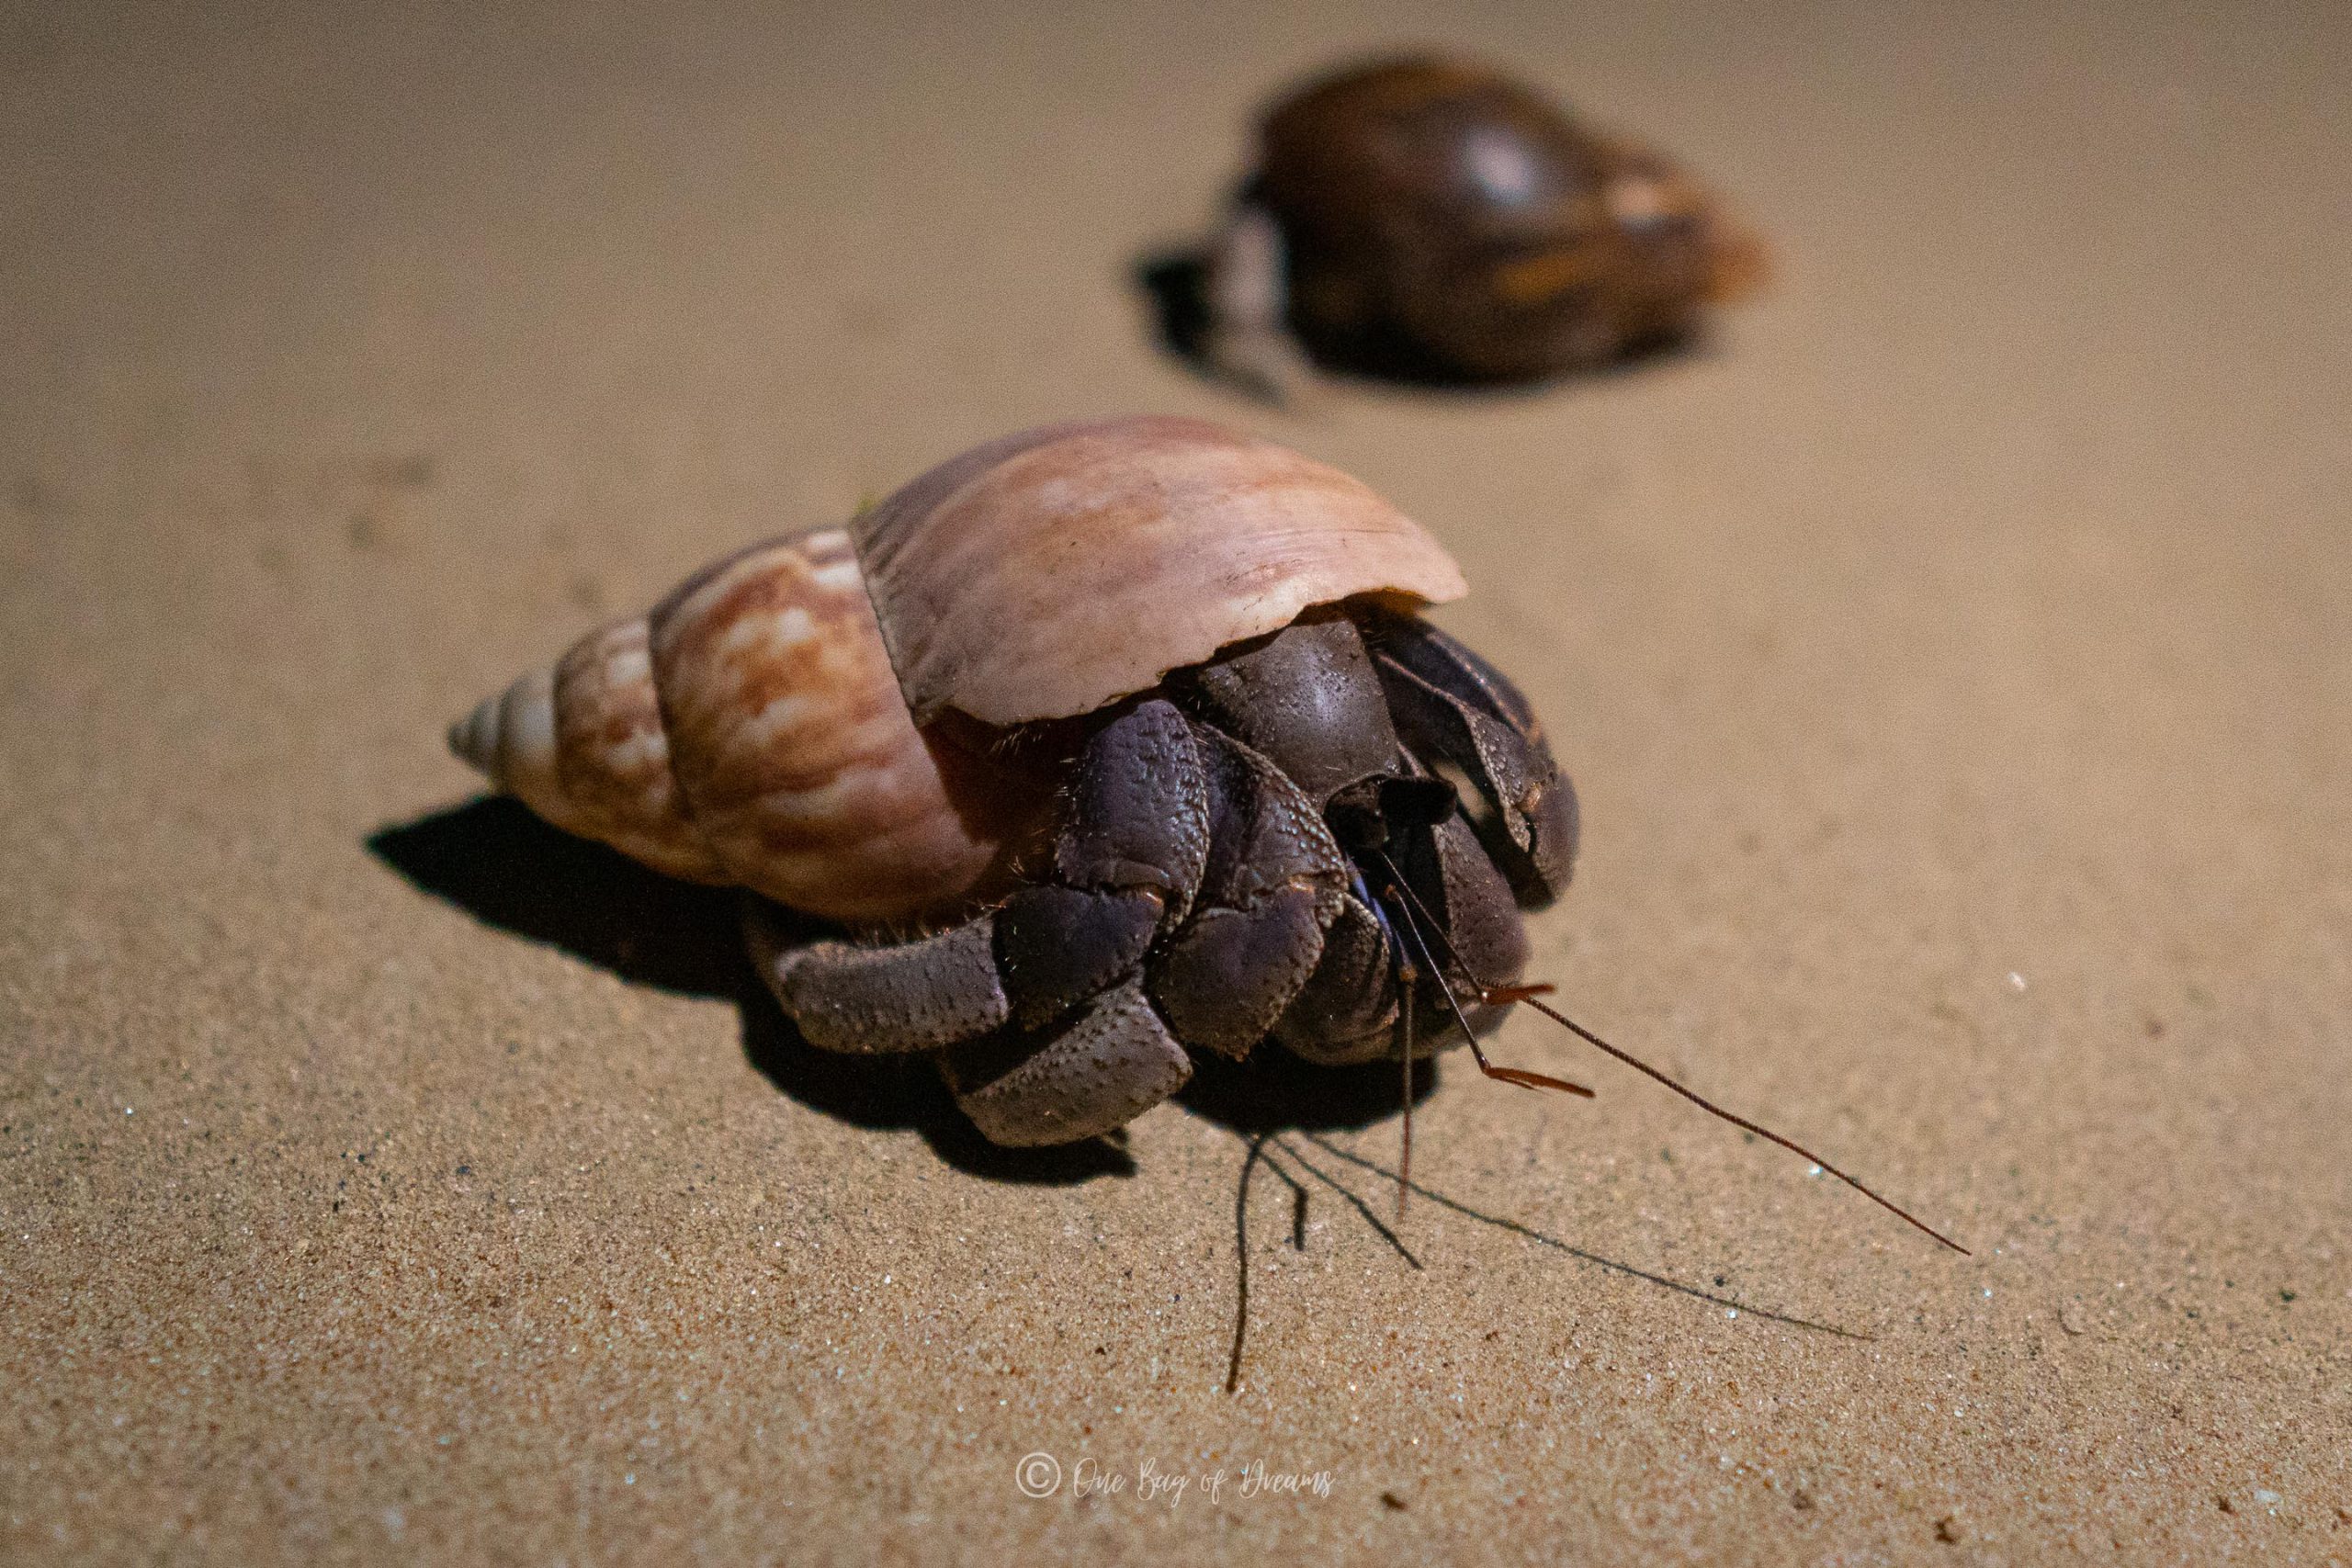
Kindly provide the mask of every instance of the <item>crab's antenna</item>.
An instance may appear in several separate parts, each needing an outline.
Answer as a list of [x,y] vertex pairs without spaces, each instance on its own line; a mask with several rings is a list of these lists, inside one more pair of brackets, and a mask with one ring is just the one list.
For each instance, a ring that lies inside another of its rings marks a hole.
[[1412,1122],[1414,1020],[1413,996],[1419,977],[1409,960],[1400,965],[1398,977],[1401,990],[1402,1058],[1402,1102],[1399,1170],[1396,1206],[1397,1224],[1401,1224],[1410,1187],[1409,1178]]
[[1484,1075],[1527,1089],[1548,1089],[1589,1099],[1595,1098],[1593,1089],[1570,1081],[1523,1069],[1496,1066],[1487,1059],[1462,1008],[1453,985],[1437,964],[1413,914],[1413,907],[1419,907],[1423,917],[1439,933],[1456,966],[1469,974],[1450,941],[1444,937],[1441,924],[1413,893],[1384,852],[1374,852],[1391,876],[1385,893],[1396,901],[1393,907],[1400,922],[1420,954],[1421,961],[1438,980],[1446,1002],[1470,1047],[1476,1063]]
[[1857,1179],[1790,1139],[1710,1101],[1654,1067],[1604,1040],[1537,998],[1554,989],[1549,984],[1529,987],[1481,987],[1481,999],[1493,1006],[1522,1001],[1603,1052],[1657,1081],[1712,1114],[1803,1157],[1944,1246],[1964,1256],[1972,1256],[1969,1249],[1919,1219]]
[[1228,1395],[1238,1393],[1248,1318],[1249,1297],[1248,1206],[1251,1176],[1263,1156],[1264,1134],[1250,1139],[1238,1186],[1235,1218],[1237,1238],[1238,1277],[1236,1321],[1225,1391]]
[[[1605,1040],[1539,998],[1555,988],[1548,984],[1498,987],[1484,984],[1469,970],[1437,920],[1430,920],[1455,963],[1477,991],[1481,1004],[1492,1006],[1525,1003],[1592,1045],[1646,1076],[1713,1115],[1801,1156],[1942,1245],[1964,1256],[1973,1256],[1969,1249],[1922,1221],[1855,1178],[1796,1143],[1748,1119],[1716,1105],[1646,1063]],[[1418,904],[1419,897],[1404,885],[1404,895]]]

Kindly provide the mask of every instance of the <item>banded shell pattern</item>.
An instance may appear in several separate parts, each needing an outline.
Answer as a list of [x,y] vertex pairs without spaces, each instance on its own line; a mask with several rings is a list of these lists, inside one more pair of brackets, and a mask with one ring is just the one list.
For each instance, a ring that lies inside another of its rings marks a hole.
[[755,547],[698,573],[650,614],[589,633],[549,670],[526,674],[452,728],[452,749],[554,825],[607,843],[662,872],[696,881],[741,884],[787,905],[846,922],[887,920],[948,904],[978,885],[997,858],[1001,839],[983,823],[986,791],[951,791],[950,776],[986,766],[917,731],[899,695],[847,533],[835,527]]
[[[1008,773],[955,736],[1094,711],[1230,644],[1279,630],[1307,607],[1367,594],[1408,606],[1462,594],[1459,569],[1420,528],[1358,481],[1288,449],[1191,419],[1136,416],[1026,431],[971,450],[914,480],[851,524],[755,546],[696,573],[648,615],[593,631],[548,670],[526,674],[451,728],[452,749],[546,819],[684,879],[745,886],[785,905],[851,924],[881,925],[945,916],[988,897],[1024,829],[1051,800],[1052,782]],[[940,723],[953,708],[978,726]]]

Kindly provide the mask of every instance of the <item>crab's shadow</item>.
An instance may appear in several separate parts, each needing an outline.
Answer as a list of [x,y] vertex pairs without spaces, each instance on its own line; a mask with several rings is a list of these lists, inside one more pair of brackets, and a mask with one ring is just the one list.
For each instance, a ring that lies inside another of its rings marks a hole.
[[[846,1056],[812,1048],[781,1010],[744,955],[738,894],[664,877],[603,846],[553,829],[509,797],[482,797],[369,834],[366,848],[413,885],[500,930],[550,945],[636,984],[683,995],[728,1000],[739,1010],[745,1057],[778,1089],[815,1111],[857,1126],[918,1131],[944,1161],[976,1176],[1010,1182],[1060,1184],[1135,1173],[1134,1162],[1116,1137],[1043,1149],[1008,1149],[988,1143],[960,1112],[928,1060],[908,1056]],[[1402,1088],[1395,1064],[1363,1069],[1317,1069],[1270,1050],[1243,1064],[1204,1062],[1180,1100],[1197,1114],[1244,1133],[1338,1130],[1365,1125],[1396,1111]],[[1432,1077],[1425,1063],[1414,1086],[1417,1100],[1429,1092]],[[813,940],[831,929],[811,919],[806,931]]]
[[[1344,342],[1302,346],[1319,373],[1342,380],[1452,397],[1496,400],[1528,400],[1547,396],[1569,385],[1635,376],[1681,360],[1708,358],[1715,348],[1702,322],[1634,342],[1607,360],[1535,378],[1467,376],[1398,335],[1373,333]],[[1149,333],[1159,348],[1197,377],[1234,393],[1264,399],[1218,371],[1208,351],[1213,322],[1207,291],[1209,265],[1195,243],[1155,247],[1136,256],[1129,265],[1129,281],[1148,312]]]
[[[418,888],[461,908],[487,925],[557,948],[638,985],[736,1004],[746,1059],[779,1089],[815,1111],[861,1127],[917,1130],[944,1161],[976,1177],[1012,1183],[1064,1184],[1136,1173],[1134,1162],[1114,1138],[1048,1149],[1005,1149],[986,1142],[962,1115],[928,1062],[910,1057],[853,1057],[819,1051],[803,1040],[753,972],[741,942],[739,894],[665,878],[607,849],[548,827],[511,798],[484,797],[369,834],[367,849]],[[1295,1132],[1306,1145],[1380,1181],[1399,1181],[1397,1174],[1322,1134],[1363,1127],[1396,1113],[1405,1087],[1396,1063],[1350,1068],[1315,1067],[1278,1051],[1260,1051],[1242,1064],[1196,1058],[1195,1077],[1179,1099],[1193,1113],[1230,1129],[1261,1152],[1270,1141],[1316,1181],[1338,1188],[1334,1175],[1283,1138]],[[1412,1182],[1411,1190],[1442,1208],[1504,1229],[1608,1270],[1714,1306],[1736,1307],[1786,1324],[1858,1338],[1847,1331],[1763,1309],[1588,1251]],[[1344,1199],[1410,1261],[1414,1261],[1362,1196],[1342,1190]],[[1435,1063],[1417,1063],[1412,1092],[1417,1102],[1434,1089]],[[1237,1225],[1247,1207],[1250,1162],[1242,1165],[1237,1199]],[[1304,1246],[1304,1186],[1283,1174],[1300,1198],[1295,1239]],[[810,937],[829,929],[810,921]]]

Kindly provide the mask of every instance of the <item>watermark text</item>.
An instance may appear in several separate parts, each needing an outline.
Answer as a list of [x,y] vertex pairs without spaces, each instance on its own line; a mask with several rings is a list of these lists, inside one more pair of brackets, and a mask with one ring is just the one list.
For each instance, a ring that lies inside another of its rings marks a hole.
[[1336,1483],[1329,1470],[1283,1467],[1258,1459],[1197,1469],[1170,1465],[1148,1455],[1130,1465],[1104,1461],[1092,1454],[1080,1454],[1066,1467],[1059,1457],[1040,1450],[1023,1456],[1014,1469],[1015,1484],[1024,1495],[1040,1500],[1064,1494],[1073,1499],[1093,1498],[1114,1499],[1174,1509],[1190,1499],[1217,1507],[1237,1501],[1308,1497],[1329,1499]]

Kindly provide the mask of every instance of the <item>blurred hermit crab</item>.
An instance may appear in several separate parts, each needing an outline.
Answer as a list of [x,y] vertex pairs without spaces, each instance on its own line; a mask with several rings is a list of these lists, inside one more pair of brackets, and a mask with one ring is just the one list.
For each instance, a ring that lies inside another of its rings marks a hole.
[[848,939],[787,946],[767,905],[747,903],[750,943],[762,974],[810,1043],[841,1053],[935,1052],[960,1106],[990,1140],[1017,1146],[1077,1141],[1120,1126],[1186,1083],[1193,1050],[1241,1057],[1270,1039],[1314,1063],[1348,1064],[1434,1050],[1442,1032],[1411,1020],[1491,1021],[1483,988],[1516,980],[1527,952],[1519,909],[1550,903],[1566,885],[1577,838],[1577,805],[1524,699],[1495,669],[1413,612],[1465,592],[1455,563],[1419,528],[1357,481],[1289,450],[1186,419],[1125,418],[1032,430],[977,447],[921,477],[850,524],[756,546],[695,574],[647,615],[604,626],[453,727],[452,748],[546,818],[680,877],[732,885],[847,927]]
[[1298,353],[1324,365],[1435,382],[1522,382],[1595,367],[1687,338],[1707,305],[1738,299],[1759,286],[1767,269],[1761,243],[1661,153],[1582,126],[1543,94],[1485,67],[1437,58],[1404,57],[1359,65],[1311,82],[1277,102],[1261,120],[1257,164],[1201,252],[1154,269],[1169,336],[1217,371],[1278,398],[1297,392],[1307,379]]
[[[1586,1089],[1487,1061],[1476,1036],[1522,1001],[1712,1111],[1716,1109],[1556,1013],[1517,980],[1528,953],[1520,916],[1564,891],[1577,844],[1577,803],[1525,699],[1500,672],[1415,612],[1465,592],[1456,565],[1422,530],[1359,482],[1287,449],[1184,418],[1136,417],[1045,427],[989,442],[928,471],[850,524],[753,546],[692,576],[649,614],[598,629],[453,726],[451,747],[544,818],[682,878],[748,887],[746,934],[758,969],[810,1043],[840,1053],[933,1053],[960,1107],[988,1138],[1009,1146],[1069,1143],[1117,1129],[1188,1082],[1193,1051],[1240,1058],[1271,1042],[1317,1065],[1412,1060],[1467,1042],[1485,1074],[1530,1088]],[[769,899],[840,923],[844,939],[793,942]]]

